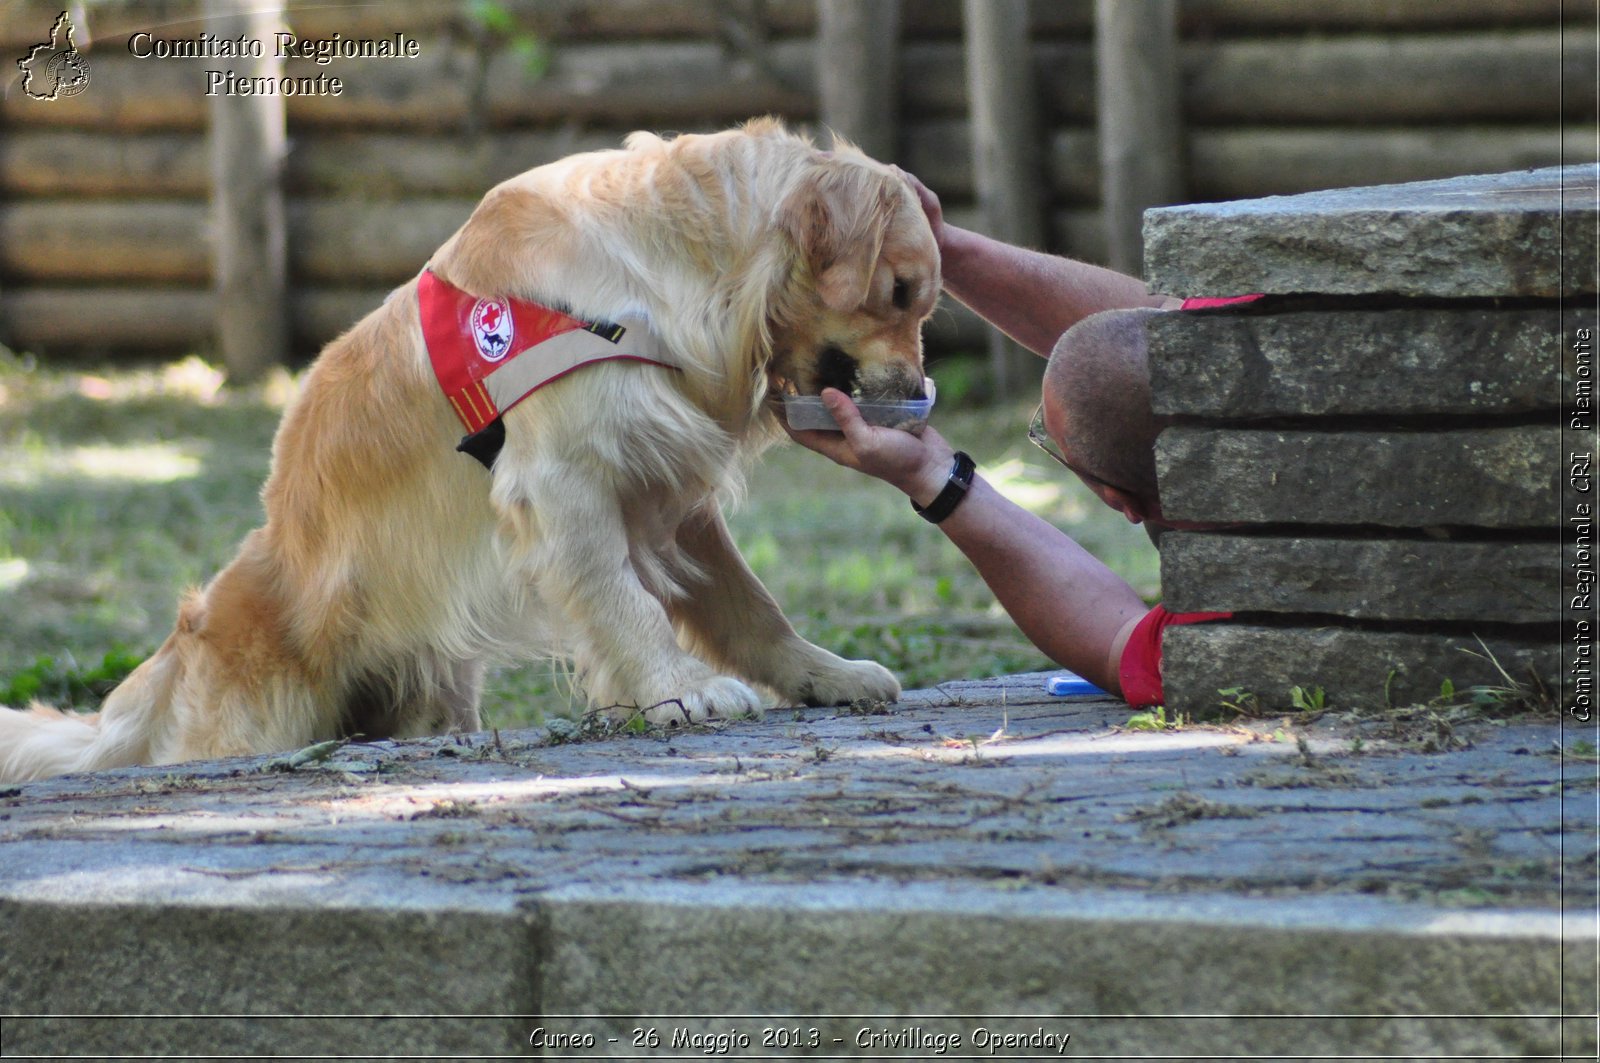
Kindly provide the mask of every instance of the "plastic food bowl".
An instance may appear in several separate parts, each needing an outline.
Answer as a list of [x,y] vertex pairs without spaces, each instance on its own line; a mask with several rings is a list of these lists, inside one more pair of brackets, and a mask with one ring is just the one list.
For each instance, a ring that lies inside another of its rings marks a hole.
[[[895,428],[908,431],[920,431],[926,424],[935,400],[935,389],[931,379],[926,379],[925,386],[928,398],[913,400],[855,403],[863,419],[869,425]],[[815,430],[840,431],[839,426],[818,396],[784,395],[785,418],[790,427],[797,430]]]

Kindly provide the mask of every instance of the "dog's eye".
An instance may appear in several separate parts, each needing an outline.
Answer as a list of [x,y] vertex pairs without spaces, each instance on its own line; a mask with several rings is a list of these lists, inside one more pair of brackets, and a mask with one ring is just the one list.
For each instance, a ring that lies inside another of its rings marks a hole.
[[896,278],[892,290],[892,303],[895,308],[904,310],[909,308],[911,289],[909,282],[902,279]]

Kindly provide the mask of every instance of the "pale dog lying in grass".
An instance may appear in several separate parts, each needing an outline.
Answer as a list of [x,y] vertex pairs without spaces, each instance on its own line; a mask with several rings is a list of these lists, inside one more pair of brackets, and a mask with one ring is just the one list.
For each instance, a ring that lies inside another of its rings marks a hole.
[[[0,782],[110,767],[286,750],[342,735],[411,736],[479,728],[478,695],[485,660],[554,653],[570,656],[591,703],[637,707],[656,723],[760,713],[763,689],[783,703],[830,704],[897,697],[898,681],[877,663],[844,660],[800,638],[733,547],[717,498],[736,489],[748,460],[779,435],[771,392],[778,383],[811,395],[830,385],[874,399],[922,397],[921,328],[940,287],[937,247],[913,192],[894,172],[845,146],[826,153],[767,119],[732,132],[667,140],[636,133],[622,150],[579,155],[526,173],[493,189],[419,277],[324,350],[279,428],[263,497],[267,519],[210,585],[185,597],[172,636],[91,714],[0,710]],[[501,312],[526,299],[590,322],[628,322],[617,353],[673,366],[614,360],[584,366],[525,395],[496,398],[504,440],[488,471],[455,448],[474,414],[457,411],[419,323],[433,278],[472,307],[468,329],[486,358],[506,356]]]

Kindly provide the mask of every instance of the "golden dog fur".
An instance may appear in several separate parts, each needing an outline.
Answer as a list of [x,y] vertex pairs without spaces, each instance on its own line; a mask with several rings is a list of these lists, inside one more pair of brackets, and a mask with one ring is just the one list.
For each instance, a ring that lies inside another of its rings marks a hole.
[[780,434],[772,394],[777,382],[809,394],[831,384],[881,398],[921,396],[921,326],[940,288],[937,249],[915,197],[896,173],[842,144],[825,153],[769,119],[730,132],[665,140],[635,133],[622,150],[576,155],[498,185],[430,262],[443,279],[477,296],[512,296],[558,306],[586,319],[644,318],[684,371],[619,362],[591,366],[539,390],[507,414],[505,447],[490,472],[453,448],[462,430],[434,379],[420,331],[414,280],[322,352],[279,428],[263,497],[266,520],[207,587],[184,598],[171,637],[91,714],[0,710],[0,782],[110,767],[287,750],[342,735],[413,736],[479,728],[478,691],[486,660],[566,654],[592,703],[641,707],[655,723],[759,713],[765,692],[783,703],[830,704],[898,696],[898,681],[877,663],[844,660],[801,639],[734,549],[718,501],[737,486],[750,458]]

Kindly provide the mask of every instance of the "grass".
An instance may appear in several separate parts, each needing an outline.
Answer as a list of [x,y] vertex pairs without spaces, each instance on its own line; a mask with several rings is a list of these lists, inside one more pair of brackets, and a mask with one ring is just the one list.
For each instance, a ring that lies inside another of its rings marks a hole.
[[[294,385],[285,377],[247,391],[225,389],[218,371],[195,358],[155,367],[98,370],[45,368],[0,352],[0,612],[0,692],[38,680],[43,694],[92,703],[106,668],[151,653],[168,634],[181,589],[204,582],[229,560],[243,535],[262,520],[258,491],[267,472],[272,433]],[[898,492],[786,443],[770,451],[729,523],[747,559],[805,636],[843,655],[879,659],[909,687],[1046,667],[1048,663],[1013,627],[959,552],[915,515]],[[1153,599],[1159,563],[1142,532],[1105,507],[1027,442],[1024,428],[1032,403],[976,409],[940,408],[935,421],[946,436],[973,454],[987,478],[1015,500],[1066,530]],[[483,702],[486,723],[506,728],[573,708],[562,670],[547,661],[495,671]]]

